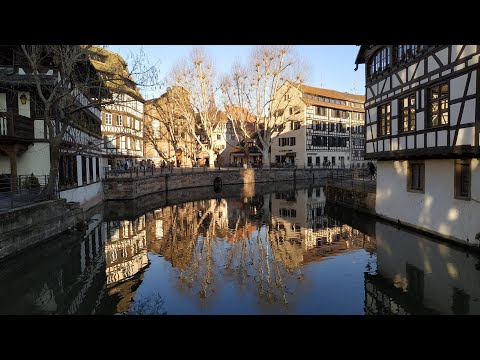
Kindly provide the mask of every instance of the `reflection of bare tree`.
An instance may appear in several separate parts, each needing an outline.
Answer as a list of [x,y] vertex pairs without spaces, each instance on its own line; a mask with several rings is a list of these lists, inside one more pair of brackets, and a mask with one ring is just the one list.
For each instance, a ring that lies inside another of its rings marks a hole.
[[165,315],[168,313],[164,309],[165,300],[163,299],[161,295],[157,293],[152,294],[145,297],[140,297],[140,299],[136,300],[132,306],[129,311],[124,313],[126,315]]
[[[256,196],[240,199],[214,199],[169,206],[155,212],[150,221],[162,227],[162,232],[155,229],[147,230],[147,241],[149,232],[161,236],[151,236],[152,240],[148,242],[149,250],[161,254],[177,270],[179,291],[186,291],[189,295],[197,294],[204,304],[214,297],[218,289],[220,276],[229,279],[246,292],[255,289],[255,295],[261,303],[289,306],[289,294],[293,291],[292,287],[303,280],[302,266],[311,261],[317,261],[324,257],[363,246],[359,244],[360,234],[353,234],[353,229],[325,217],[323,200],[310,207],[312,200],[307,195],[307,191],[299,190],[291,194],[286,194],[273,198],[270,194],[266,196]],[[278,200],[288,202],[290,206],[279,209],[274,202]],[[321,243],[317,239],[323,239],[325,233],[328,241]],[[307,226],[306,212],[309,211],[308,220],[310,227]],[[286,216],[273,215],[281,213]]]

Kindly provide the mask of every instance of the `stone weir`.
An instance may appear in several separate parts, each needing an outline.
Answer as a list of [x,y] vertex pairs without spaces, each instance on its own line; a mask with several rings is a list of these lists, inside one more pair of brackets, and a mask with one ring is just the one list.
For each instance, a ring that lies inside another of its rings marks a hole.
[[[210,186],[218,186],[238,184],[296,181],[320,181],[326,179],[329,170],[312,168],[302,169],[258,169],[248,168],[250,169],[226,170],[211,170],[203,172],[162,174],[145,177],[121,178],[108,178],[104,180],[104,190],[105,200],[132,200],[146,195],[173,190],[196,188]],[[349,172],[349,169],[345,169],[344,172]]]

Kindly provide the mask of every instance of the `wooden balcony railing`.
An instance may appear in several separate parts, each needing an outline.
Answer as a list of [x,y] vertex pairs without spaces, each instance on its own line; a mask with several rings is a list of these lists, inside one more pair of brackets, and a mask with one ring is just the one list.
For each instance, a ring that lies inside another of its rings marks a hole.
[[14,138],[26,140],[34,140],[34,123],[33,119],[17,114],[6,112],[0,112],[0,139],[10,138]]

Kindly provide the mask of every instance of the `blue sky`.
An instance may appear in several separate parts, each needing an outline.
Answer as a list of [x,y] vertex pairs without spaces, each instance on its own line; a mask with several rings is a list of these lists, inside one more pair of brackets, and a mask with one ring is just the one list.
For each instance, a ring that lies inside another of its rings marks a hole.
[[[358,70],[354,72],[355,60],[359,47],[354,45],[298,45],[295,50],[306,60],[310,68],[310,78],[306,80],[307,85],[326,88],[344,92],[353,92],[354,87],[357,94],[364,94],[364,65],[359,66]],[[161,77],[166,76],[177,61],[188,56],[192,47],[187,45],[110,45],[109,49],[118,53],[128,61],[128,54],[138,52],[142,47],[151,63],[159,61]],[[236,60],[247,62],[253,45],[207,45],[204,46],[214,61],[219,74],[230,72],[231,66]],[[158,96],[166,90],[162,88],[154,93],[143,93],[144,97],[149,98]]]

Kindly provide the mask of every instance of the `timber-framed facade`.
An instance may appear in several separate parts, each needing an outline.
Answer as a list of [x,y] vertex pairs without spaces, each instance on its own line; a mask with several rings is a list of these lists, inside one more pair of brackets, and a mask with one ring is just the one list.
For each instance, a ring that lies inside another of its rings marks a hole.
[[476,45],[362,45],[356,60],[356,64],[365,64],[366,87],[366,110],[365,158],[378,160],[377,213],[393,220],[407,223],[415,227],[433,232],[438,235],[469,243],[479,243],[480,231],[471,214],[479,212],[480,188],[479,150],[480,124],[478,87],[480,79],[479,69],[480,47]]

